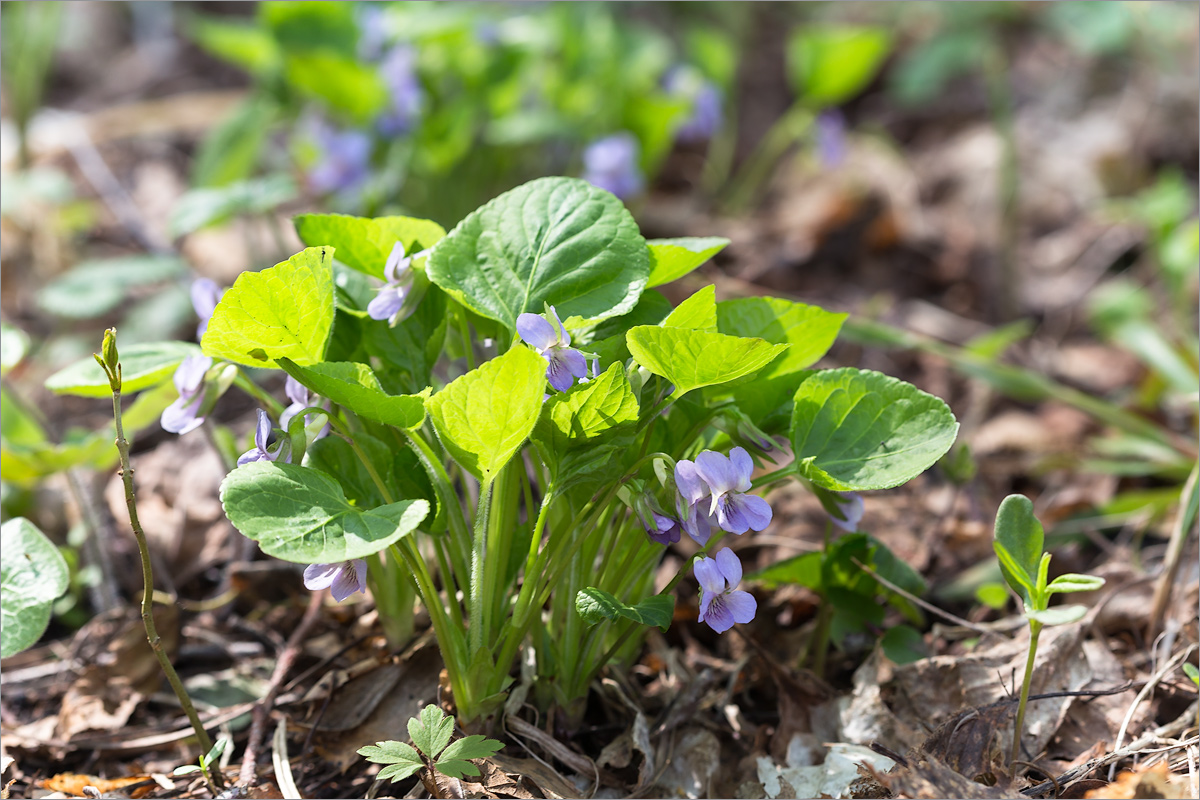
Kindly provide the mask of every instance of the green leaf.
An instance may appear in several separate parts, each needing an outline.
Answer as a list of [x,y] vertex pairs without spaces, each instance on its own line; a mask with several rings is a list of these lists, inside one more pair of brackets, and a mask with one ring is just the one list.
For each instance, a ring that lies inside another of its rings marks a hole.
[[0,322],[0,375],[5,375],[22,361],[29,350],[30,342],[28,335],[21,329],[6,322]]
[[327,50],[315,50],[308,52],[289,52],[285,58],[285,70],[287,81],[301,91],[325,102],[330,108],[343,114],[359,125],[365,125],[382,109],[387,100],[387,89],[376,69],[353,59]]
[[975,599],[982,604],[994,610],[1003,610],[1008,603],[1009,594],[1003,583],[995,582],[987,582],[978,586],[974,593]]
[[[138,344],[120,348],[120,361],[122,369],[122,393],[131,393],[161,383],[172,375],[180,362],[190,355],[199,355],[200,349],[194,344],[177,341],[164,341],[150,344]],[[50,376],[45,382],[45,387],[56,393],[87,397],[110,397],[110,387],[106,375],[93,358],[89,357],[74,363]]]
[[259,26],[214,19],[197,19],[188,26],[188,33],[201,47],[219,58],[237,65],[253,75],[262,75],[274,69],[280,63],[280,54],[277,45],[271,35]]
[[93,318],[113,310],[125,299],[130,290],[169,280],[185,273],[188,267],[183,260],[174,256],[139,255],[82,262],[37,292],[37,303],[42,310],[59,317],[75,319]]
[[500,196],[470,214],[435,247],[427,266],[429,278],[468,308],[515,331],[517,317],[522,313],[543,313],[545,303],[554,304],[561,319],[576,316],[591,320],[617,316],[633,308],[646,283],[650,268],[648,250],[631,214],[616,197],[580,179],[553,177],[531,181]]
[[791,402],[799,382],[797,374],[818,361],[831,347],[848,315],[829,312],[818,307],[771,297],[754,297],[723,301],[717,304],[717,331],[734,336],[760,338],[776,344],[789,344],[790,348],[761,372],[753,383],[737,387],[733,393],[733,398],[740,409],[758,423]]
[[821,551],[813,551],[778,562],[767,568],[747,575],[746,580],[760,582],[770,589],[786,584],[795,584],[815,590],[821,589],[822,581],[821,568],[824,555]]
[[436,764],[437,771],[452,778],[460,778],[466,775],[476,776],[480,774],[478,768],[467,759],[482,759],[491,757],[504,746],[501,742],[478,735],[471,735],[455,741],[446,749]]
[[550,465],[554,487],[559,491],[585,479],[602,477],[621,466],[619,454],[632,444],[639,413],[639,407],[621,363],[613,363],[604,373],[585,384],[565,393],[556,393],[547,401],[531,435],[546,464]]
[[243,272],[224,295],[213,314],[200,346],[206,354],[248,366],[275,367],[275,358],[288,358],[302,367],[321,362],[330,336],[335,310],[332,273],[333,248],[328,247],[306,248],[287,260],[260,272]]
[[1047,587],[1049,593],[1064,593],[1094,591],[1102,587],[1106,583],[1103,578],[1083,574],[1067,573],[1054,579]]
[[1038,571],[1044,544],[1044,530],[1034,514],[1032,501],[1021,495],[1014,494],[1006,497],[999,507],[994,527],[994,547],[1000,560],[1001,569],[1007,583],[1028,603],[1032,601],[1036,576]]
[[650,371],[665,378],[676,387],[672,397],[677,398],[696,388],[726,383],[751,374],[767,365],[781,353],[788,349],[788,345],[775,345],[760,339],[742,338],[704,331],[652,326],[638,326],[630,329],[626,335],[627,346],[636,362]]
[[370,762],[389,765],[378,774],[377,779],[399,781],[412,775],[424,767],[424,763],[419,753],[407,744],[393,740],[376,742],[375,746],[365,746],[356,751]]
[[720,237],[685,237],[681,238],[647,240],[650,257],[650,272],[646,287],[651,288],[674,281],[694,270],[730,244],[730,240]]
[[221,483],[220,497],[227,516],[242,534],[258,542],[264,553],[290,562],[306,564],[324,564],[365,557],[378,552],[416,529],[429,512],[429,504],[424,500],[407,500],[368,510],[357,509],[348,502],[342,488],[333,478],[315,469],[289,464],[262,461],[235,468]]
[[913,663],[927,657],[928,652],[921,634],[915,629],[907,625],[899,625],[888,629],[880,639],[880,645],[888,659],[899,665]]
[[303,367],[282,356],[277,363],[282,369],[313,392],[327,398],[363,417],[385,424],[403,428],[414,429],[424,425],[425,413],[424,404],[430,390],[414,395],[390,395],[383,390],[375,374],[368,365],[351,362],[321,362],[308,367]]
[[[329,435],[308,444],[305,465],[332,476],[342,488],[348,499],[360,508],[372,508],[386,503],[368,470],[347,441],[338,436]],[[395,479],[392,452],[383,442],[365,433],[355,433],[354,441],[365,454],[386,485],[393,486]]]
[[393,375],[399,377],[399,386],[406,391],[415,392],[429,385],[433,369],[442,352],[452,312],[448,307],[449,301],[444,292],[431,285],[411,316],[395,326],[372,320],[364,320],[365,334],[361,341],[368,353],[380,359],[382,376]]
[[65,559],[54,545],[35,525],[24,518],[18,517],[5,522],[0,528],[0,650],[0,656],[9,657],[35,644],[45,631],[51,617],[53,602],[68,589],[69,573]]
[[383,280],[387,259],[397,241],[403,242],[406,253],[410,255],[432,247],[446,235],[445,230],[435,222],[423,219],[400,216],[369,218],[337,214],[305,214],[294,217],[294,225],[301,240],[308,246],[328,245],[335,248],[338,260],[358,271]]
[[542,410],[547,361],[534,351],[522,345],[516,345],[507,352],[450,383],[426,401],[426,408],[443,443],[457,462],[475,476],[490,480],[520,448],[529,436]]
[[938,460],[953,443],[959,426],[945,402],[904,382],[873,371],[845,368],[817,372],[802,382],[793,397],[792,444],[800,474],[824,488],[842,492],[893,488],[919,475]]
[[1200,686],[1200,670],[1194,665],[1189,662],[1185,662],[1182,666],[1183,671],[1187,677],[1193,681],[1198,686]]
[[710,332],[717,332],[718,319],[715,298],[715,285],[710,285],[701,289],[685,300],[668,315],[661,324],[664,327],[673,327],[702,330]]
[[652,595],[632,606],[625,604],[613,595],[594,587],[588,587],[579,591],[576,597],[576,609],[585,622],[590,625],[606,620],[614,621],[621,617],[641,624],[659,627],[665,631],[670,625],[673,615],[675,600],[673,595]]
[[299,193],[294,181],[288,174],[277,174],[265,177],[248,179],[213,187],[204,187],[192,189],[179,198],[171,213],[169,227],[173,236],[182,236],[224,221],[238,214],[260,214],[272,211],[281,205],[295,199]]
[[841,104],[861,92],[873,78],[890,49],[890,36],[886,30],[866,27],[806,25],[797,28],[788,40],[787,49],[789,76],[794,90],[809,107],[822,108]]
[[1075,623],[1087,615],[1087,607],[1082,605],[1071,605],[1069,606],[1059,606],[1052,608],[1034,611],[1027,611],[1026,616],[1046,626],[1052,626]]
[[207,134],[201,144],[192,164],[192,186],[197,187],[220,187],[246,180],[254,172],[278,111],[275,104],[261,93],[253,93],[243,100],[235,110]]
[[433,760],[446,746],[452,737],[454,728],[454,718],[447,716],[437,705],[429,704],[422,709],[418,718],[413,718],[408,721],[408,731],[415,747]]

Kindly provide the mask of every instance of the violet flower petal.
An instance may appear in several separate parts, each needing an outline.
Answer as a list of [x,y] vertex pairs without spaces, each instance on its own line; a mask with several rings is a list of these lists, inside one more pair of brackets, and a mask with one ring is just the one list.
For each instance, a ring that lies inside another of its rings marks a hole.
[[366,592],[366,579],[367,571],[365,559],[355,559],[343,562],[340,570],[331,585],[331,594],[337,602],[342,602],[355,592]]
[[530,313],[522,313],[517,320],[517,331],[523,341],[544,355],[547,350],[559,343],[558,334],[553,325],[542,316]]
[[204,417],[197,415],[205,397],[201,394],[193,399],[180,397],[164,410],[160,418],[160,423],[164,430],[181,435],[189,432],[200,426],[204,421]]
[[368,315],[374,320],[387,320],[402,309],[407,292],[395,286],[386,285],[378,290],[378,295],[369,302],[367,309]]
[[694,574],[702,590],[717,594],[724,593],[726,586],[726,581],[716,561],[708,557],[702,556],[695,561],[693,566]]
[[728,592],[723,599],[723,604],[733,622],[744,624],[752,621],[756,613],[757,605],[755,598],[749,593],[741,590]]
[[340,573],[342,566],[341,562],[336,564],[315,564],[307,566],[304,571],[304,584],[307,589],[314,591],[329,588]]
[[721,594],[713,597],[703,618],[698,620],[707,623],[716,633],[723,633],[731,628],[735,621],[727,604],[727,595]]
[[727,548],[719,551],[714,558],[717,567],[724,578],[730,591],[740,583],[742,576],[742,567],[739,559],[733,551]]

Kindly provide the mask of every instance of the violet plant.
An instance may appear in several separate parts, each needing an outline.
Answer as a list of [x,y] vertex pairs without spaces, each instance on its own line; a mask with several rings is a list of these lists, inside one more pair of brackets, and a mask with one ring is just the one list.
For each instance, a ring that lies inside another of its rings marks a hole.
[[[339,599],[356,598],[365,586],[387,631],[410,630],[414,595],[429,611],[460,722],[478,725],[501,710],[519,651],[536,662],[533,700],[579,716],[590,685],[606,664],[630,664],[651,626],[669,627],[680,582],[695,577],[691,616],[719,632],[752,620],[757,604],[740,581],[743,566],[725,537],[752,537],[773,522],[765,488],[793,479],[819,492],[857,492],[895,487],[929,468],[953,443],[958,425],[944,402],[884,374],[851,368],[813,370],[837,337],[845,315],[779,298],[717,299],[708,285],[675,307],[656,288],[690,273],[729,243],[718,237],[647,241],[619,198],[578,178],[543,178],[512,189],[468,215],[449,233],[426,219],[313,214],[296,218],[297,232],[308,248],[270,269],[241,275],[216,306],[199,348],[214,364],[205,372],[254,395],[262,409],[247,458],[222,483],[221,499],[229,520],[268,555],[304,566],[309,587],[332,587]],[[285,406],[251,379],[247,368],[282,371],[289,380],[286,425],[274,426]],[[674,576],[655,581],[668,548],[684,557]],[[380,312],[371,307],[404,283],[421,286]],[[160,363],[158,382],[167,381],[182,355]]]

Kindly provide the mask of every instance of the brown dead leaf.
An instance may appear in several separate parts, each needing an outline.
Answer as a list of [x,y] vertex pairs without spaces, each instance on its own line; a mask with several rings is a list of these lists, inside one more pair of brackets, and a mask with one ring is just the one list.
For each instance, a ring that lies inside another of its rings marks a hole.
[[1147,769],[1123,772],[1110,784],[1088,792],[1083,796],[1089,800],[1125,800],[1129,798],[1163,798],[1167,800],[1175,800],[1194,797],[1189,786],[1188,776],[1171,774],[1165,762],[1161,762]]
[[509,775],[519,778],[523,784],[531,782],[541,793],[545,797],[553,800],[577,796],[581,791],[573,784],[551,767],[535,759],[522,759],[498,754],[489,759]]
[[1020,792],[1009,788],[989,787],[973,781],[936,759],[931,759],[912,763],[908,768],[896,767],[892,772],[874,775],[880,784],[892,792],[893,797],[920,800],[936,798],[962,798],[968,800],[988,800],[996,798],[1024,798]]
[[[66,740],[83,731],[93,730],[114,731],[124,727],[142,699],[154,691],[162,679],[161,668],[146,639],[145,629],[139,614],[121,610],[94,618],[76,635],[80,645],[80,658],[87,665],[65,694],[56,724],[56,738]],[[168,657],[178,648],[179,626],[179,609],[173,605],[153,607],[155,625]]]
[[79,797],[85,796],[83,790],[85,786],[92,786],[102,794],[109,794],[131,785],[148,781],[154,783],[153,778],[149,775],[138,775],[113,779],[107,779],[76,773],[60,773],[50,778],[37,782],[39,787],[49,790]]
[[1013,708],[1006,704],[961,712],[945,722],[920,745],[910,753],[909,761],[935,761],[945,765],[974,782],[994,785],[1005,759],[1000,733],[1008,724]]

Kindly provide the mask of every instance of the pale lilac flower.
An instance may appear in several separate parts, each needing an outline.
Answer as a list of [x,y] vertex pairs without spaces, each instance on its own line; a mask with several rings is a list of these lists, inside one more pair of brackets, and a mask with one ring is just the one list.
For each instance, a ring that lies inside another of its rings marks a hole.
[[585,169],[583,178],[594,185],[624,199],[640,193],[645,182],[638,165],[638,140],[629,132],[621,132],[593,142],[586,149],[583,156]]
[[304,586],[313,592],[330,587],[332,596],[340,603],[356,592],[367,592],[367,565],[365,559],[354,559],[332,564],[310,564],[304,571]]
[[724,633],[736,623],[748,623],[754,618],[757,607],[756,600],[750,593],[735,589],[742,577],[742,567],[736,555],[730,549],[721,549],[714,558],[702,556],[694,563],[694,574],[702,590],[698,621],[707,623],[716,633]]
[[695,463],[695,472],[711,490],[711,502],[709,513],[716,515],[720,528],[732,533],[741,534],[750,529],[761,531],[770,523],[772,516],[771,508],[765,500],[754,495],[746,494],[752,487],[753,462],[744,448],[734,446],[728,458],[712,451],[704,451],[697,456]]
[[323,122],[313,124],[313,137],[320,153],[318,161],[308,172],[308,182],[312,189],[320,193],[337,192],[354,192],[365,182],[369,174],[369,164],[372,147],[371,139],[367,133],[355,130],[340,131]]
[[565,330],[554,308],[549,306],[549,312],[554,321],[552,325],[544,316],[524,312],[517,318],[517,330],[522,340],[535,349],[548,361],[546,376],[552,387],[561,392],[570,388],[576,378],[584,378],[587,374],[587,363],[583,355],[577,350],[570,348],[571,337]]
[[411,306],[407,310],[405,304],[414,286],[415,276],[412,270],[412,260],[426,255],[426,250],[407,257],[404,244],[398,240],[393,247],[385,266],[385,285],[377,290],[378,294],[369,304],[367,310],[369,317],[378,320],[388,320],[390,325],[394,326],[406,316],[406,311],[411,312]]
[[258,420],[254,437],[254,447],[239,457],[237,461],[237,466],[241,466],[258,461],[281,461],[285,463],[290,463],[290,442],[285,436],[271,446],[269,442],[272,431],[271,421],[266,412],[261,409],[257,409]]
[[828,109],[819,113],[816,119],[816,138],[817,150],[820,160],[825,167],[830,168],[840,165],[845,158],[846,150],[846,128],[844,115],[838,109]]
[[864,501],[862,496],[855,492],[848,492],[844,493],[830,492],[829,496],[834,508],[829,508],[826,503],[826,509],[833,524],[847,533],[856,533],[864,512]]
[[711,496],[711,489],[707,486],[698,473],[694,462],[687,460],[676,461],[674,473],[677,491],[676,508],[684,531],[702,546],[706,545],[711,534],[711,530],[717,523],[717,519],[709,510],[710,503],[703,502]]
[[386,40],[385,21],[386,15],[383,8],[378,3],[364,3],[359,6],[357,21],[359,30],[358,47],[358,54],[361,60],[371,62],[381,57]]
[[663,80],[665,90],[673,95],[689,100],[691,104],[690,115],[676,130],[676,139],[681,142],[690,143],[707,141],[715,134],[722,121],[722,99],[720,89],[713,83],[704,79],[696,69],[686,66],[674,67]]
[[160,420],[161,426],[168,432],[183,434],[195,429],[203,423],[205,417],[200,414],[205,398],[205,377],[213,362],[212,358],[204,355],[192,355],[184,359],[175,371],[173,380],[179,395],[178,399],[163,411]]
[[379,65],[380,72],[389,93],[389,105],[376,122],[376,126],[382,136],[393,137],[411,130],[420,114],[423,102],[423,94],[416,70],[417,52],[410,44],[399,44],[389,50]]
[[192,304],[200,321],[197,330],[197,340],[201,339],[206,331],[209,321],[225,291],[213,280],[206,278],[199,278],[192,283],[190,293]]
[[[280,415],[280,427],[287,432],[290,420],[303,409],[318,405],[318,396],[311,392],[301,383],[289,375],[285,382],[285,393],[292,402]],[[314,441],[321,438],[329,433],[330,427],[328,423],[313,437]],[[329,409],[329,400],[320,401],[322,407]],[[305,418],[305,423],[309,424],[313,415],[308,413]]]

